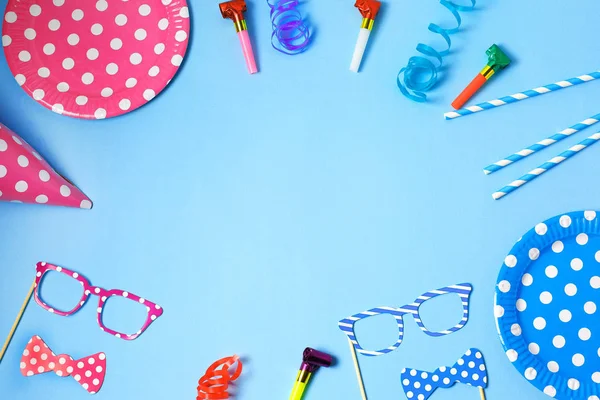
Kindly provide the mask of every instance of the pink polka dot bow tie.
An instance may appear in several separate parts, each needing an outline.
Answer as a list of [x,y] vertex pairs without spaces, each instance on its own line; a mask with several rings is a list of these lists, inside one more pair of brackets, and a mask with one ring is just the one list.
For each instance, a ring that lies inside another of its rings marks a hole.
[[62,377],[71,376],[85,389],[92,395],[99,391],[104,381],[106,366],[106,357],[104,353],[97,353],[91,356],[76,360],[67,355],[55,355],[40,337],[36,335],[30,340],[25,349],[22,356],[20,366],[21,373],[25,376],[31,376],[47,372],[54,371],[57,375]]
[[417,400],[427,400],[437,388],[449,388],[458,382],[472,386],[479,387],[482,391],[487,385],[487,372],[482,353],[475,348],[471,348],[451,367],[441,367],[433,372],[421,371],[414,369],[404,369],[401,374],[403,388],[408,399]]

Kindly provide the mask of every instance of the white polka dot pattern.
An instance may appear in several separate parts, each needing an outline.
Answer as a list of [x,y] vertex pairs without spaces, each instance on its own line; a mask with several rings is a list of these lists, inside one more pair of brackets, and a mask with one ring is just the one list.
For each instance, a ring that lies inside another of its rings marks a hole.
[[60,175],[27,143],[15,133],[0,123],[0,201],[6,201],[64,206],[89,209],[93,206],[91,200],[77,188]]
[[[146,0],[142,2],[111,0],[68,2],[61,0],[46,1],[36,0],[9,0],[6,9],[2,38],[2,44],[10,68],[18,84],[35,100],[54,112],[73,117],[91,119],[102,119],[124,114],[141,106],[151,100],[166,87],[177,71],[186,53],[190,26],[189,15],[186,0],[174,0],[167,3],[160,0]],[[111,96],[105,96],[102,90],[109,86],[113,92]],[[136,78],[137,85],[132,86],[125,83]]]
[[[54,314],[62,316],[68,316],[73,314],[83,307],[89,297],[93,294],[99,298],[99,304],[97,308],[97,320],[98,324],[102,330],[116,337],[126,340],[133,340],[140,336],[156,319],[162,315],[163,310],[159,305],[131,293],[116,289],[107,290],[100,287],[92,286],[89,281],[78,273],[54,264],[43,262],[38,262],[36,268],[35,289],[33,294],[35,302],[43,308]],[[109,298],[121,296],[137,303],[144,304],[147,314],[146,320],[140,330],[132,334],[127,334],[118,332],[106,326],[103,321],[103,310]],[[43,282],[44,274],[49,271],[55,271],[77,280],[82,286],[83,292],[79,302],[73,309],[66,311],[52,308],[41,299],[40,292]]]
[[551,397],[564,400],[578,398],[590,400],[600,398],[600,349],[597,341],[600,336],[600,326],[597,321],[597,307],[600,285],[600,224],[596,211],[584,211],[558,216],[537,225],[521,238],[506,257],[497,282],[494,311],[498,329],[508,359],[530,383]]
[[[467,351],[452,367],[441,367],[432,372],[404,368],[401,373],[401,381],[406,395],[409,399],[414,398],[422,400],[428,399],[437,388],[448,388],[452,386],[456,383],[460,383],[475,387],[486,388],[488,379],[486,366],[482,354],[478,349],[472,348]],[[507,354],[509,358],[514,355],[509,351]]]
[[[90,393],[93,394],[99,391],[104,381],[106,365],[106,357],[104,353],[97,353],[80,360],[75,360],[71,357],[65,354],[59,355],[55,355],[39,336],[35,335],[28,343],[22,355],[20,366],[20,371],[23,376],[31,376],[53,371],[60,377],[72,376],[80,385]],[[98,364],[99,369],[91,367],[92,364]],[[87,364],[82,360],[88,360]]]

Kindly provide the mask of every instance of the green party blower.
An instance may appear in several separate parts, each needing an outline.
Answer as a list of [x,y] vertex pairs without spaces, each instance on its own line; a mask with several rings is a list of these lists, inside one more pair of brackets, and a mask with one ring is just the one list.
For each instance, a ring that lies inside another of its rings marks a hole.
[[313,373],[320,367],[331,367],[334,358],[330,355],[311,348],[306,348],[303,353],[303,361],[301,365],[289,400],[300,400],[302,397],[306,387]]
[[460,109],[495,73],[507,67],[511,62],[510,58],[494,43],[486,52],[488,59],[488,63],[476,77],[472,81],[451,104],[454,109]]

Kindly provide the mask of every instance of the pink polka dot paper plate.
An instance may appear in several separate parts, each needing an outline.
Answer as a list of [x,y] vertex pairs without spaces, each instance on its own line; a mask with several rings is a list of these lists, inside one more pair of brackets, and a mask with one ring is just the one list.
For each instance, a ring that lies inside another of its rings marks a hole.
[[78,118],[99,119],[120,115],[136,109],[154,98],[170,81],[177,71],[186,52],[189,34],[189,11],[185,0],[9,0],[4,17],[2,41],[8,64],[17,82],[33,99],[54,112]]

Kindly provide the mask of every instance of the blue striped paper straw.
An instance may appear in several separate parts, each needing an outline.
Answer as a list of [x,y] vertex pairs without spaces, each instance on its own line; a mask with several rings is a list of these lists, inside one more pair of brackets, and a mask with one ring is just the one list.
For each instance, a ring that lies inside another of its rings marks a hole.
[[534,153],[552,145],[600,121],[600,113],[593,116],[557,133],[549,137],[494,163],[484,168],[484,173],[488,175],[497,171]]
[[534,97],[550,92],[573,86],[600,78],[600,71],[596,71],[591,73],[546,85],[511,95],[488,101],[454,111],[448,112],[444,114],[445,120],[453,119],[509,104],[529,98]]
[[580,152],[584,149],[600,140],[600,132],[598,132],[555,157],[518,179],[493,194],[492,197],[497,200],[507,195],[551,169],[562,162]]

